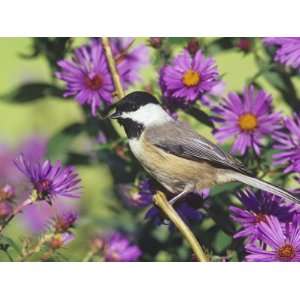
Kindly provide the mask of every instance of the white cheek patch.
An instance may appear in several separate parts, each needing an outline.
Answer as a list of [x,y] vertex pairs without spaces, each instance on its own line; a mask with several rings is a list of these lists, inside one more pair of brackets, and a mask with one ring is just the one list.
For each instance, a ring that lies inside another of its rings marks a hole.
[[128,118],[136,122],[144,125],[145,126],[162,124],[171,120],[173,119],[163,110],[161,106],[160,106],[156,104],[150,103],[146,105],[141,107],[136,111],[132,112],[126,112],[122,114],[123,119],[124,118]]

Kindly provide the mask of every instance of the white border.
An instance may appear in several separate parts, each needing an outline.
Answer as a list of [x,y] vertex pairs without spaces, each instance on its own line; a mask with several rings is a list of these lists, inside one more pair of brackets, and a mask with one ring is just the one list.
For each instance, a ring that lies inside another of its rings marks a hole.
[[[191,263],[136,263],[132,264],[34,263],[0,263],[1,299],[91,299],[149,299],[153,300],[180,299],[269,299],[273,296],[277,299],[292,299],[298,296],[298,287],[300,264],[279,264],[211,263],[207,264]],[[110,0],[105,2],[100,0],[69,1],[55,0],[48,1],[20,0],[1,1],[0,36],[174,36],[296,36],[300,34],[299,20],[300,2],[295,0],[271,1],[212,0],[206,1],[196,0],[174,1]]]
[[199,0],[146,1],[136,0],[111,0],[107,1],[95,0],[76,0],[72,1],[54,0],[12,0],[6,1],[2,0],[0,7],[1,14],[0,21],[0,35],[5,36],[98,36],[106,35],[111,36],[238,36],[270,36],[299,35],[299,10],[300,2],[295,0],[275,1],[268,1],[254,0],[248,1],[228,0],[224,1],[218,0],[203,1]]
[[300,264],[284,263],[2,263],[0,275],[1,283],[1,299],[28,299],[32,300],[75,299],[129,299],[133,300],[196,299],[241,299],[245,300],[262,299],[271,299],[272,295],[277,299],[296,299],[298,294],[298,288]]

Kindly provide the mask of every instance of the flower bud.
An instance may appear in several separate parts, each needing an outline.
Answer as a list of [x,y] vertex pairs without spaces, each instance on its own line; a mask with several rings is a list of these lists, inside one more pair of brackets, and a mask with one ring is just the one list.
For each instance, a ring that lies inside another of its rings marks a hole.
[[102,145],[107,143],[107,138],[105,134],[101,131],[99,131],[96,139],[97,143],[98,143]]
[[13,210],[13,208],[11,204],[7,201],[1,201],[0,204],[0,220],[2,220],[6,218],[12,214]]
[[67,231],[72,227],[73,227],[78,217],[78,216],[76,213],[70,212],[62,215],[58,216],[53,220],[55,220],[54,227],[56,232],[63,233]]
[[103,250],[105,242],[104,238],[99,235],[98,235],[94,237],[93,237],[90,243],[91,248],[94,253],[96,253]]
[[194,56],[199,49],[200,47],[200,45],[196,38],[191,38],[191,39],[188,43],[186,48],[191,55]]
[[123,145],[119,145],[115,147],[115,151],[116,155],[125,160],[128,160],[129,159],[128,155],[127,150]]
[[11,185],[7,184],[2,188],[0,190],[0,201],[12,200],[15,196],[15,190]]
[[161,48],[163,40],[163,38],[161,37],[150,37],[148,41],[149,45],[154,48],[157,49]]
[[236,43],[236,47],[243,51],[244,52],[248,52],[250,51],[252,46],[252,42],[250,38],[239,38],[237,42]]
[[143,90],[151,94],[155,93],[154,92],[153,86],[150,84],[143,86]]
[[66,245],[74,239],[74,235],[66,232],[67,233],[58,233],[53,236],[50,241],[50,247],[55,250],[56,250]]

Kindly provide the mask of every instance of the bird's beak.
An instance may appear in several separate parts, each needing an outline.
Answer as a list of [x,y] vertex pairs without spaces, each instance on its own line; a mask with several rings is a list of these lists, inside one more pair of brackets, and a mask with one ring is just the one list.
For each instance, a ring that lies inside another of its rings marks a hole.
[[117,119],[121,117],[121,114],[119,112],[115,111],[114,113],[108,115],[107,118],[112,119]]

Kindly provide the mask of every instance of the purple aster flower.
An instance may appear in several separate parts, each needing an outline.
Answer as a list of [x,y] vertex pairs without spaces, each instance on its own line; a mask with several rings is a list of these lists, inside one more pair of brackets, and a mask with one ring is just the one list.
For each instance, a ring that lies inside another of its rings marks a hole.
[[73,167],[63,167],[60,161],[57,161],[55,165],[52,165],[48,160],[41,163],[31,163],[25,159],[23,155],[20,155],[15,161],[16,166],[30,181],[36,194],[37,200],[45,200],[50,202],[54,199],[59,197],[74,198],[80,198],[80,188],[79,184],[80,180],[78,176]]
[[98,41],[92,40],[89,45],[83,46],[75,50],[72,61],[68,60],[62,60],[58,62],[58,66],[61,67],[61,71],[56,73],[56,77],[66,82],[67,84],[67,90],[64,94],[65,97],[70,96],[75,96],[75,98],[81,105],[86,104],[91,106],[92,113],[94,116],[101,103],[106,103],[110,104],[112,101],[112,94],[114,90],[113,82],[112,82],[103,48]]
[[221,106],[214,108],[216,115],[214,119],[218,124],[217,128],[214,135],[219,142],[223,142],[233,136],[235,140],[232,149],[233,154],[239,152],[242,156],[248,148],[253,148],[256,153],[260,155],[260,149],[262,146],[262,139],[271,135],[280,128],[280,122],[281,118],[279,113],[272,113],[272,97],[262,90],[256,91],[253,85],[244,89],[243,93],[240,97],[237,93],[230,93]]
[[4,144],[0,144],[0,185],[3,185],[7,183],[13,184],[19,191],[19,187],[23,184],[23,178],[19,172],[17,172],[15,166],[13,162],[17,152],[18,153],[22,152],[31,162],[41,160],[44,156],[46,152],[46,145],[47,143],[45,138],[37,136],[32,136],[27,138],[15,149],[14,149],[8,145]]
[[149,64],[149,53],[148,48],[144,45],[140,45],[133,47],[134,42],[134,38],[126,37],[120,38],[111,38],[110,40],[112,49],[117,65],[118,70],[124,87],[126,88],[130,85],[135,83],[141,79],[139,75],[140,69],[148,64]]
[[[156,192],[155,186],[153,185],[151,180],[145,179],[139,182],[138,186],[129,185],[127,184],[119,185],[119,192],[122,199],[125,203],[132,207],[143,208],[153,204],[153,198]],[[198,221],[202,219],[202,213],[198,209],[201,203],[201,198],[204,199],[209,195],[209,189],[205,189],[196,194],[197,193],[192,193],[188,195],[183,199],[177,202],[174,207],[180,216],[187,222],[194,221]],[[146,212],[145,218],[157,225],[164,224],[165,218],[161,212],[157,207],[153,206]]]
[[74,227],[76,220],[77,222],[78,216],[77,212],[73,211],[69,211],[67,212],[62,213],[58,215],[57,215],[53,218],[55,231],[58,233],[61,233],[69,231],[70,229]]
[[187,102],[193,102],[199,98],[205,93],[208,92],[217,84],[219,75],[213,59],[205,57],[199,49],[192,57],[186,49],[181,54],[174,58],[170,65],[166,65],[161,69],[159,82],[163,93],[166,98],[170,98],[176,100]]
[[287,224],[284,229],[278,218],[272,216],[266,217],[266,222],[262,223],[258,226],[258,232],[260,241],[264,244],[258,243],[252,243],[246,246],[246,249],[249,254],[245,257],[247,261],[267,262],[272,262],[276,261],[283,262],[296,262],[300,261],[300,227],[297,221]]
[[287,66],[288,66],[299,69],[300,65],[300,38],[298,37],[274,37],[272,38],[264,38],[263,40],[266,45],[270,46],[274,45],[279,48],[276,51],[275,57],[274,59],[278,62]]
[[22,217],[22,221],[28,230],[35,234],[41,233],[48,229],[52,225],[59,225],[54,222],[57,218],[57,216],[68,216],[69,214],[73,214],[78,216],[79,206],[79,199],[75,199],[72,201],[68,201],[70,200],[65,198],[56,199],[52,200],[52,206],[48,205],[45,201],[39,201],[34,204],[36,205],[31,205],[25,208],[21,216]]
[[234,235],[235,238],[248,237],[252,240],[257,237],[257,229],[260,224],[266,222],[267,216],[275,216],[282,222],[288,222],[292,220],[293,216],[293,211],[295,207],[293,204],[286,205],[283,200],[278,197],[273,195],[266,192],[259,191],[255,193],[249,190],[239,193],[239,198],[245,207],[244,209],[233,206],[230,206],[231,218],[242,226],[242,230]]
[[[78,201],[68,201],[68,199],[53,199],[52,202],[52,207],[42,201],[39,202],[34,205],[28,206],[24,209],[22,214],[16,218],[20,218],[25,227],[29,229],[32,233],[40,233],[46,230],[49,224],[49,220],[55,216],[58,212],[63,213],[72,210],[78,210]],[[47,147],[47,140],[45,137],[39,136],[34,135],[27,138],[17,148],[18,153],[23,153],[23,155],[30,164],[34,164],[37,163],[45,158]],[[14,157],[11,160],[11,167],[13,170],[14,178],[18,178],[17,187],[18,187],[17,191],[20,199],[27,196],[24,192],[25,188],[23,187],[27,186],[27,182],[19,171],[15,167],[13,161],[16,155],[14,150],[12,153]]]
[[137,186],[132,185],[128,184],[120,184],[119,187],[119,192],[122,200],[128,205],[132,207],[136,207],[140,208],[145,207],[151,204],[154,196],[155,192],[153,188],[149,179],[144,179],[146,180],[141,180]]
[[286,168],[284,169],[284,173],[293,172],[300,172],[300,115],[294,114],[293,118],[286,117],[284,120],[284,127],[282,131],[277,133],[273,138],[276,142],[273,148],[280,150],[280,153],[274,154],[273,157],[275,164],[285,164]]
[[119,233],[114,233],[109,236],[105,239],[103,253],[105,261],[116,262],[128,262],[137,261],[141,255],[142,253],[138,246],[131,244],[127,238],[123,235]]

